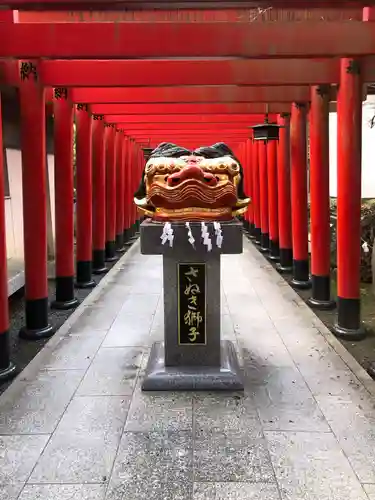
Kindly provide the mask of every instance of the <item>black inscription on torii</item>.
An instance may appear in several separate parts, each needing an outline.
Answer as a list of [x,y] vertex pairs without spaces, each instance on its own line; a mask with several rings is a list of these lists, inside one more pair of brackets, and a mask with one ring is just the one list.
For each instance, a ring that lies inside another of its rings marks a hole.
[[81,104],[77,104],[77,110],[80,111],[86,111],[87,113],[88,109],[88,105],[86,104],[85,104],[79,103]]
[[68,96],[68,92],[67,88],[63,87],[58,87],[54,88],[54,98],[57,100],[63,99],[66,100]]
[[27,80],[28,80],[31,75],[33,77],[36,82],[38,78],[38,77],[36,65],[31,62],[22,62],[20,68],[20,77],[22,81]]

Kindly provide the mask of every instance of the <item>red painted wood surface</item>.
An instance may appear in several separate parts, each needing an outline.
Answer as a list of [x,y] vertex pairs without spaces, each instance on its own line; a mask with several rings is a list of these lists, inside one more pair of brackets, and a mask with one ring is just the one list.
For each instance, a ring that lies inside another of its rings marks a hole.
[[[166,103],[174,103],[178,102],[185,103],[230,103],[234,102],[245,103],[251,102],[256,103],[290,102],[294,101],[299,102],[308,101],[310,97],[310,86],[300,86],[258,87],[246,86],[240,87],[232,85],[227,86],[177,87],[139,87],[95,88],[89,87],[72,89],[71,94],[73,101],[79,103]],[[332,88],[331,97],[334,101],[337,92]]]
[[0,32],[0,57],[35,58],[41,57],[54,58],[90,58],[109,59],[114,58],[213,57],[281,58],[308,57],[336,57],[346,55],[351,57],[374,54],[375,48],[375,31],[372,22],[364,23],[360,21],[344,22],[305,21],[296,23],[284,22],[242,23],[231,22],[221,23],[193,22],[177,23],[171,22],[157,23],[153,22],[101,23],[56,23],[52,24],[30,23],[3,23]]
[[[197,115],[210,114],[263,114],[267,112],[267,105],[263,103],[178,103],[168,104],[164,103],[130,104],[116,103],[118,104],[95,104],[91,105],[91,111],[96,114],[115,115],[164,114],[193,114]],[[268,113],[275,114],[290,111],[290,103],[273,103],[268,105]]]
[[[187,60],[181,59],[159,60],[155,59],[131,60],[41,60],[38,66],[38,81],[45,87],[65,86],[70,87],[95,87],[144,86],[157,87],[189,85],[250,85],[255,86],[284,85],[305,85],[337,83],[340,76],[339,59],[252,59],[226,58],[228,59],[205,59]],[[0,76],[3,84],[19,85],[19,70],[16,59],[10,62],[0,64]],[[375,56],[365,56],[361,60],[363,82],[375,82]]]

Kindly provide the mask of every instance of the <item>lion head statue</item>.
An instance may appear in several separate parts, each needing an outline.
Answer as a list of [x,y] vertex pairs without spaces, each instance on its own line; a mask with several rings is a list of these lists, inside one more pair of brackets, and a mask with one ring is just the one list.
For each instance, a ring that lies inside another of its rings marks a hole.
[[209,221],[230,220],[234,217],[243,214],[246,210],[251,200],[244,194],[242,166],[229,147],[225,143],[220,143],[190,151],[171,143],[160,143],[151,153],[146,163],[140,184],[134,198],[135,203],[142,214],[156,221]]

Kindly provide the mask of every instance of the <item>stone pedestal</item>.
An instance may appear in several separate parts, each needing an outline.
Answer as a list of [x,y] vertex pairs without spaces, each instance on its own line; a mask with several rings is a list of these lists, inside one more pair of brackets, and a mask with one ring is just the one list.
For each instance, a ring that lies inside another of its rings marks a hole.
[[190,222],[190,229],[195,239],[194,247],[188,242],[188,230],[184,223],[172,223],[174,239],[172,248],[167,241],[163,246],[161,239],[164,224],[146,220],[141,225],[141,253],[147,255],[163,255],[164,317],[164,342],[155,343],[151,351],[142,388],[147,391],[158,390],[243,390],[241,372],[233,343],[220,340],[220,254],[242,254],[242,224],[236,220],[221,224],[223,239],[221,249],[216,244],[216,239],[213,223],[206,223],[212,243],[212,250],[209,252],[201,236],[201,224],[197,222]]

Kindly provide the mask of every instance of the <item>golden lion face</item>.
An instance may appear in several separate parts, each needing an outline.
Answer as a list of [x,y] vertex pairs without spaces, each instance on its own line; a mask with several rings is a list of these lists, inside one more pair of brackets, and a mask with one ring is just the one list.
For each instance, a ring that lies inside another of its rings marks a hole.
[[[140,212],[156,220],[162,221],[177,220],[182,221],[203,220],[230,220],[235,216],[245,212],[250,201],[246,196],[239,197],[239,185],[242,192],[242,168],[234,156],[226,155],[210,158],[194,153],[187,152],[177,157],[151,155],[145,167],[141,185],[144,190],[139,190],[135,197],[135,202]],[[201,149],[211,151],[213,147]]]

